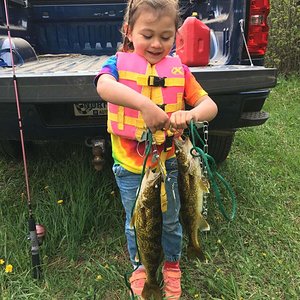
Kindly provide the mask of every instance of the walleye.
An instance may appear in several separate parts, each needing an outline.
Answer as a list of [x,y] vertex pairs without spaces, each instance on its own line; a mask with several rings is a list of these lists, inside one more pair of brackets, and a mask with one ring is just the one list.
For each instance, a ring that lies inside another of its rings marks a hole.
[[194,157],[190,152],[193,146],[188,136],[185,140],[181,139],[175,139],[176,154],[178,165],[178,185],[181,203],[181,209],[180,214],[183,225],[188,235],[188,241],[187,254],[189,258],[198,258],[201,260],[205,259],[198,237],[198,230],[209,230],[210,228],[209,224],[207,223],[202,214],[203,202],[203,192],[209,192],[209,183],[203,179],[199,157]]
[[131,225],[135,227],[136,236],[137,240],[137,244],[141,262],[144,265],[147,277],[142,293],[142,297],[146,300],[151,299],[159,300],[163,299],[156,275],[162,259],[162,248],[161,244],[162,228],[162,216],[160,198],[160,187],[162,178],[160,172],[156,173],[152,172],[150,168],[148,168],[143,178],[131,221]]

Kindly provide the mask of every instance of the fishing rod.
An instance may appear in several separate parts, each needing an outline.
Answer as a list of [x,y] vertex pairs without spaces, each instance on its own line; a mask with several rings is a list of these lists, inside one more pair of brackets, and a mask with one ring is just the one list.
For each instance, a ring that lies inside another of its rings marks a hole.
[[14,59],[13,54],[13,46],[10,29],[9,16],[8,11],[7,0],[3,0],[4,4],[6,20],[7,33],[8,37],[11,62],[13,78],[13,82],[15,98],[18,118],[18,122],[22,152],[25,178],[27,195],[27,203],[29,214],[28,224],[29,234],[29,239],[31,242],[31,250],[32,274],[34,279],[40,279],[42,275],[39,246],[45,233],[45,230],[43,226],[39,224],[36,224],[33,214],[30,192],[29,183],[28,171],[27,167],[26,154],[24,143],[23,127],[20,106],[17,79],[15,69]]

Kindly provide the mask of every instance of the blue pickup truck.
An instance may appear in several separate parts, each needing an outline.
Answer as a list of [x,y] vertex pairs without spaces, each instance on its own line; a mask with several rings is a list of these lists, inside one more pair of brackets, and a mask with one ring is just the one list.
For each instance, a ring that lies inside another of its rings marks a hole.
[[[3,0],[7,2],[16,73],[22,117],[25,142],[48,140],[90,141],[96,137],[107,139],[106,124],[107,114],[105,102],[101,101],[93,85],[93,79],[108,56],[115,53],[121,41],[120,27],[122,23],[126,1],[122,0]],[[272,87],[276,86],[276,69],[263,67],[268,40],[268,28],[267,19],[270,8],[269,0],[203,0],[199,1],[181,0],[180,3],[183,20],[196,11],[200,20],[210,28],[210,59],[208,65],[191,67],[192,73],[218,105],[219,114],[209,125],[209,151],[218,163],[224,161],[229,153],[237,128],[261,125],[268,119],[268,113],[261,110]],[[0,0],[0,143],[2,150],[8,152],[19,144],[19,135],[13,77],[10,59],[6,16],[4,2]]]

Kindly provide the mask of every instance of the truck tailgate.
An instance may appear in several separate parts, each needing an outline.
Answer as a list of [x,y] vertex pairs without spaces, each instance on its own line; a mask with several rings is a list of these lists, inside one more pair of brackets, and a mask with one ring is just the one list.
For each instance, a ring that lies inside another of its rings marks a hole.
[[[67,55],[50,55],[40,56],[38,61],[27,63],[21,66],[16,67],[16,74],[20,96],[23,103],[69,103],[99,101],[99,98],[93,85],[93,79],[108,56],[88,56],[73,54]],[[225,94],[231,94],[239,92],[270,88],[276,86],[276,69],[258,66],[232,65],[223,65],[220,66],[194,67],[190,68],[196,78],[210,95]],[[0,71],[0,102],[5,103],[9,103],[15,100],[13,85],[12,69],[3,67]]]

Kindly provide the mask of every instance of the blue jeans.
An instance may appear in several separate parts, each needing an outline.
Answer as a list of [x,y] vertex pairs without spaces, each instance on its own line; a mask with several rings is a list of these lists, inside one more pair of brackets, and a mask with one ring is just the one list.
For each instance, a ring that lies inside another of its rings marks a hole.
[[[163,215],[162,246],[165,260],[168,261],[175,262],[179,260],[181,255],[182,241],[182,227],[179,221],[180,201],[177,181],[178,173],[176,157],[166,161],[167,178],[166,179],[166,189],[168,201],[167,210]],[[127,245],[131,261],[133,265],[136,265],[136,254],[137,250],[134,230],[130,226],[132,210],[136,200],[136,195],[140,182],[141,175],[128,171],[118,164],[114,164],[112,169],[116,179],[117,184],[119,188],[122,202],[126,213],[125,228],[125,232],[127,240]]]

